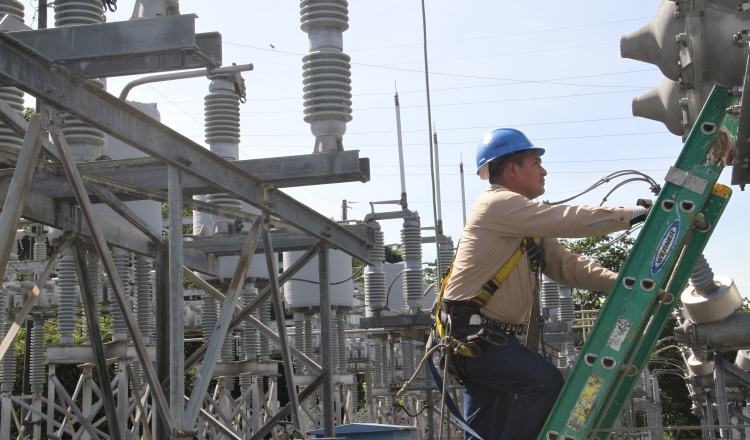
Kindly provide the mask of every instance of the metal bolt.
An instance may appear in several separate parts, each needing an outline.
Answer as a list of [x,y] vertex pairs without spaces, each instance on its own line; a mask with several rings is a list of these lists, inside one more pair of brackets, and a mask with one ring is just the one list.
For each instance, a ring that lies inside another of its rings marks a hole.
[[47,86],[46,88],[46,92],[49,93],[53,93],[55,91],[55,87],[51,86]]

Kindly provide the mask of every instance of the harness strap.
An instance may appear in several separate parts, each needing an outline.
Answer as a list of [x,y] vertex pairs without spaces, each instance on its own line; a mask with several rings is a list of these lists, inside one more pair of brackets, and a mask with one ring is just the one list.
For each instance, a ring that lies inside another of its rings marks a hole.
[[[453,401],[449,392],[444,397],[446,406],[458,425],[462,427],[464,431],[470,434],[479,440],[483,440],[469,425]],[[443,379],[440,375],[438,370],[431,356],[427,360],[428,367],[440,393],[443,394]],[[427,343],[427,349],[431,348],[436,342],[431,336]]]

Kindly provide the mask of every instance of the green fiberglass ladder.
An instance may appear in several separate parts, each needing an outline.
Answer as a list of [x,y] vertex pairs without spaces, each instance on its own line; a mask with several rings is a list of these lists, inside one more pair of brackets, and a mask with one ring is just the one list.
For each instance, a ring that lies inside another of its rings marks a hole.
[[739,104],[739,98],[723,88],[715,87],[690,133],[679,157],[666,176],[666,183],[652,207],[647,219],[590,334],[540,435],[539,440],[561,440],[606,439],[620,416],[641,373],[674,308],[678,295],[686,286],[693,268],[707,243],[731,195],[731,189],[716,183],[724,165],[722,160],[731,153],[738,128],[738,117],[729,113],[727,109]]

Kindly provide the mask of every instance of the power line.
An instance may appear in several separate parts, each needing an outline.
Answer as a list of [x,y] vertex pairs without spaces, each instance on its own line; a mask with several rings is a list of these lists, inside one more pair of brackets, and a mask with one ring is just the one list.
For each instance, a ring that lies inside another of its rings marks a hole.
[[[575,123],[584,123],[631,119],[635,119],[634,115],[626,117],[617,117],[594,119],[579,120],[559,121],[542,122],[521,124],[503,124],[510,127],[538,126],[543,125],[570,124]],[[283,137],[310,136],[310,133],[302,133],[298,134],[242,134],[241,137]],[[466,127],[440,128],[440,132],[445,131],[468,130],[498,128],[494,125],[492,126]],[[346,136],[355,135],[388,134],[396,134],[395,130],[363,132],[347,132]],[[402,133],[423,133],[427,130],[420,129],[418,130],[402,130]]]
[[[673,160],[677,158],[674,156],[670,156],[666,157],[656,157],[634,158],[601,159],[576,160],[564,161],[544,161],[544,164],[553,164],[576,163],[608,162],[638,161],[649,160],[663,160],[668,159]],[[370,165],[370,168],[399,168],[399,165]],[[427,165],[405,165],[404,168],[427,168]],[[441,164],[440,169],[460,166],[456,163],[454,164]]]
[[[587,75],[583,75],[567,77],[544,79],[539,81],[556,81],[611,76],[652,71],[655,69],[639,69],[634,70],[615,72]],[[493,87],[512,85],[516,85],[517,83],[502,82],[504,83],[479,85],[451,87],[433,89],[430,91],[446,91]],[[251,102],[281,101],[290,100],[300,100],[304,99],[301,95],[296,97],[278,98],[272,98],[252,99]],[[368,96],[387,95],[392,96],[394,91],[386,91],[388,92],[357,93],[356,97]],[[183,104],[190,103],[204,103],[203,99],[193,101],[165,101],[165,102]],[[399,94],[424,93],[424,89],[420,90],[412,90],[400,91]],[[156,101],[157,104],[164,102]]]
[[[456,103],[432,104],[432,107],[467,105],[489,104],[528,101],[582,97],[590,96],[629,93],[643,89],[633,89],[629,90],[585,93],[568,95],[546,96],[487,101],[480,101]],[[299,110],[292,110],[288,111],[242,111],[241,114],[270,114],[303,113]],[[386,110],[392,111],[394,109],[393,105],[388,107],[354,108],[355,111]],[[400,109],[421,108],[427,107],[424,105],[415,105],[405,106],[401,105]],[[160,113],[163,115],[173,115],[181,113],[167,113]],[[203,114],[201,113],[191,113],[194,114]]]
[[[555,81],[543,80],[524,80],[512,78],[491,77],[472,75],[447,73],[431,71],[430,75],[478,79],[496,80],[505,81],[515,84],[540,84],[559,85],[581,87],[613,87],[620,88],[627,87],[631,88],[640,86],[610,85],[564,83]],[[353,66],[359,66],[399,71],[424,74],[423,70],[401,68],[397,67],[357,62],[349,62]],[[255,49],[266,50],[266,49],[253,46],[236,43],[225,42],[223,43],[242,47],[246,47]],[[300,53],[282,51],[278,51],[286,54],[295,55],[301,57],[308,55]],[[293,70],[287,70],[290,72]]]
[[[637,135],[669,134],[665,131],[655,131],[651,132],[623,133],[614,134],[592,135],[545,138],[538,138],[534,141],[560,140],[597,138],[610,137],[639,136]],[[256,146],[241,146],[238,148],[310,148],[310,146],[290,145],[260,145]],[[457,142],[441,142],[442,145],[472,145],[476,144],[476,140],[471,141]],[[346,147],[352,149],[374,147],[381,148],[386,146],[382,144],[370,145],[351,145],[351,144]],[[411,143],[402,145],[406,146],[423,146],[426,144],[420,143]]]

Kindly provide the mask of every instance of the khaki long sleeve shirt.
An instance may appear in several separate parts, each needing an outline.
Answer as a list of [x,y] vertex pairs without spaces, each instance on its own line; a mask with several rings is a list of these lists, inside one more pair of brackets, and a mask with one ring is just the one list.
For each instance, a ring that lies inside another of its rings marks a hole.
[[[572,253],[558,242],[557,237],[576,238],[605,235],[614,232],[628,229],[633,207],[551,206],[530,200],[500,185],[493,184],[479,198],[473,208],[461,237],[451,276],[443,297],[449,300],[469,300],[488,282],[519,248],[523,237],[544,237],[545,265],[544,274],[561,284],[571,287],[609,292],[614,284],[617,274],[592,261]],[[527,258],[523,256],[490,300],[479,312],[487,318],[507,324],[521,324],[525,322],[531,310],[536,281]]]

